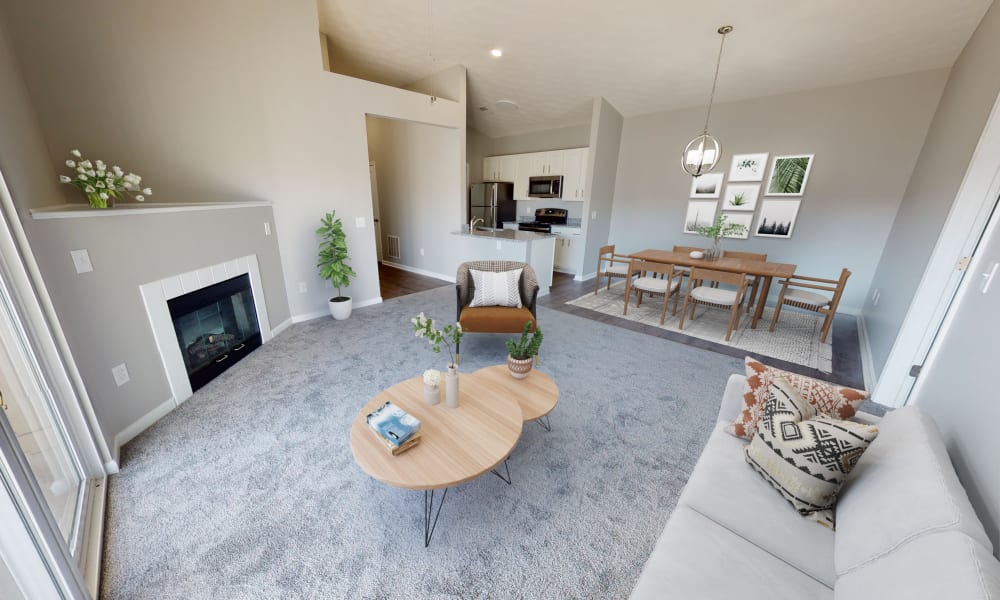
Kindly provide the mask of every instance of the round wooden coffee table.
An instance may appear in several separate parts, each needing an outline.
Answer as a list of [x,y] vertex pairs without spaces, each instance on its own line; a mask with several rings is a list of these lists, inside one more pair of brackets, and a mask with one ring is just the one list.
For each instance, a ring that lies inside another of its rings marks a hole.
[[484,381],[488,381],[490,386],[497,390],[502,390],[504,394],[517,400],[520,406],[524,422],[536,421],[547,431],[551,431],[549,415],[558,402],[559,398],[558,386],[550,376],[536,369],[532,369],[525,379],[514,379],[510,374],[506,364],[483,368],[473,374],[477,377],[482,377]]
[[[350,435],[351,448],[356,462],[369,476],[395,487],[424,491],[425,548],[429,544],[449,487],[467,482],[491,471],[509,484],[510,477],[505,478],[494,469],[507,459],[520,437],[523,420],[520,406],[508,393],[489,378],[472,374],[460,374],[460,392],[459,407],[452,409],[441,403],[432,406],[423,401],[423,376],[418,376],[395,385],[377,395],[360,410],[353,423]],[[391,455],[367,425],[364,417],[388,400],[421,421],[421,441],[413,448],[396,456]],[[434,506],[434,492],[444,488],[432,523],[431,518]]]

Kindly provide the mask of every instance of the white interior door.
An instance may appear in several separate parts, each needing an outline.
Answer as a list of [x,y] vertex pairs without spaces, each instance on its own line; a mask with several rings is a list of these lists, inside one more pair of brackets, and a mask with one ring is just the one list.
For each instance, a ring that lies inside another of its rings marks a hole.
[[375,237],[375,241],[378,261],[382,262],[383,258],[382,247],[382,236],[380,222],[380,206],[375,163],[370,161],[369,165],[373,215],[373,230]]

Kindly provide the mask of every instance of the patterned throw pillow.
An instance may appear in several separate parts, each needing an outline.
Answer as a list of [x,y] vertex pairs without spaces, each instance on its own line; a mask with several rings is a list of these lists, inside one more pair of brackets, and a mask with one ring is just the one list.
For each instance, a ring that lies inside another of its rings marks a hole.
[[809,403],[821,413],[839,419],[849,419],[854,416],[862,403],[869,396],[868,392],[840,386],[767,366],[749,357],[745,357],[746,383],[744,387],[744,409],[737,418],[730,433],[749,440],[754,436],[765,404],[769,397],[769,388],[776,379],[784,379]]
[[470,305],[472,307],[491,306],[522,307],[519,284],[523,268],[513,270],[498,272],[494,272],[470,269],[474,285],[474,296]]
[[833,526],[832,512],[840,487],[865,450],[878,434],[878,428],[850,421],[839,420],[818,413],[813,405],[808,402],[787,382],[779,378],[769,388],[769,398],[765,405],[757,434],[745,450],[746,461],[803,515],[814,515],[820,523]]

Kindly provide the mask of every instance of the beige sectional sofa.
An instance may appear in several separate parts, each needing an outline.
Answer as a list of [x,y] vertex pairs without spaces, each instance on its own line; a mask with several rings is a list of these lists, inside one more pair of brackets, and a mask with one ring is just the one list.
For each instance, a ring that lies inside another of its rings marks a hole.
[[[744,441],[723,431],[741,411],[744,376],[734,374],[728,382],[717,424],[631,596],[636,600],[672,598],[796,600],[834,598],[838,600],[1000,599],[1000,563],[952,467],[938,430],[930,418],[915,407],[900,408],[877,422],[881,432],[862,457],[839,494],[836,532],[800,515],[744,461]],[[877,418],[861,413],[856,419],[874,423]]]

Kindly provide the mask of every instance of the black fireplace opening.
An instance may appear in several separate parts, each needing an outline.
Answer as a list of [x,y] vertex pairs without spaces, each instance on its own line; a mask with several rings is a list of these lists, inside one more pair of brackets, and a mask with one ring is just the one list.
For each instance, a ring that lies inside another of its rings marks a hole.
[[167,303],[193,392],[203,386],[261,345],[262,341],[248,273],[169,300]]

